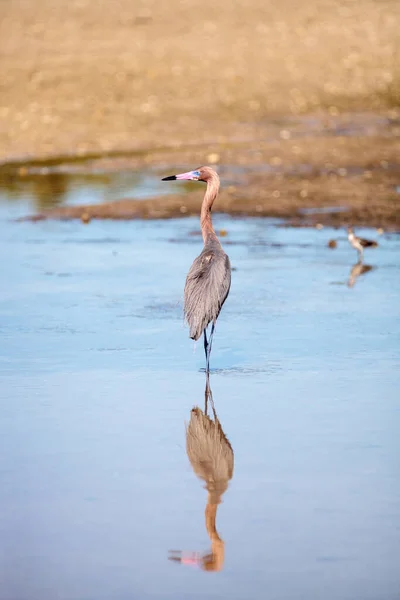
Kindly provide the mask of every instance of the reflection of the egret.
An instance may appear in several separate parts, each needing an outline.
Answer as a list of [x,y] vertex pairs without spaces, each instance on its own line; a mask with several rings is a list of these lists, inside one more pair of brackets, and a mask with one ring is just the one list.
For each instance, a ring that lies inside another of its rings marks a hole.
[[[222,496],[228,487],[229,482],[233,475],[234,465],[234,455],[232,447],[225,434],[216,413],[208,377],[205,392],[205,404],[204,413],[198,406],[192,409],[189,423],[186,428],[186,449],[189,460],[196,475],[204,481],[208,494],[205,515],[206,529],[211,541],[211,552],[207,553],[171,551],[169,558],[180,563],[196,565],[207,571],[219,571],[223,568],[224,558],[224,543],[217,532],[216,523],[217,509],[222,500]],[[208,416],[208,408],[211,404],[212,417]]]
[[359,276],[366,273],[370,271],[375,268],[373,266],[364,264],[360,261],[358,262],[352,266],[349,277],[348,282],[348,286],[352,288],[355,284]]

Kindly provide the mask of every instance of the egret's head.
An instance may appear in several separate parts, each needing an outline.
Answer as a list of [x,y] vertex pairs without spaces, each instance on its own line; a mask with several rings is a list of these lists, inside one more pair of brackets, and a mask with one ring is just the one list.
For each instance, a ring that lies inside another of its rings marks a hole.
[[218,178],[217,174],[211,167],[203,166],[191,171],[179,174],[166,177],[162,179],[163,181],[176,180],[187,180],[207,182],[208,180],[216,177]]

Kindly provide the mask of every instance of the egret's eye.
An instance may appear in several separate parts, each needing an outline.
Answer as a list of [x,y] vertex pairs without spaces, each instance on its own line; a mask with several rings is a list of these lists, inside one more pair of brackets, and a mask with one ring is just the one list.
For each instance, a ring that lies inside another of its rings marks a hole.
[[193,174],[194,177],[200,178],[200,171],[194,171]]

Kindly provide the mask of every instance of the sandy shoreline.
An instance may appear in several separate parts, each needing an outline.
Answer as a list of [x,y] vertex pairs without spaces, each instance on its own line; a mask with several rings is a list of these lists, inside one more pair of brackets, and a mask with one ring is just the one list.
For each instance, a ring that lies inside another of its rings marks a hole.
[[0,57],[2,66],[0,116],[0,160],[70,153],[81,154],[217,141],[221,138],[235,138],[238,130],[251,130],[272,117],[322,112],[363,111],[385,111],[400,106],[400,41],[398,33],[400,6],[397,0],[348,2],[344,0],[280,0],[238,0],[235,4],[205,0],[171,0],[167,5],[156,1],[102,0],[91,2],[84,0],[21,0],[0,3]]
[[[0,179],[3,187],[14,178],[27,176],[33,168],[44,173],[73,164],[74,168],[139,169],[154,167],[173,172],[183,166],[217,163],[228,183],[216,209],[236,214],[283,216],[299,223],[315,219],[303,210],[347,206],[347,213],[324,214],[317,219],[334,223],[349,219],[356,223],[399,229],[398,192],[399,178],[400,94],[399,39],[400,4],[394,0],[382,4],[366,0],[357,3],[317,1],[305,2],[257,0],[218,4],[191,0],[164,5],[154,1],[132,3],[127,0],[90,2],[79,0],[21,2],[0,4],[2,76],[0,114]],[[175,197],[145,202],[86,208],[92,217],[140,216],[185,214],[199,210],[196,193],[182,204]],[[63,209],[43,216],[75,217],[74,209]]]
[[[48,176],[59,170],[66,172],[70,169],[86,171],[156,170],[155,177],[206,163],[214,163],[225,183],[214,210],[234,215],[252,215],[284,218],[294,225],[312,225],[318,223],[326,225],[343,226],[349,223],[379,227],[394,231],[400,231],[399,193],[398,188],[400,171],[398,145],[400,121],[392,117],[366,114],[358,115],[350,114],[346,116],[317,119],[313,116],[313,130],[308,119],[288,119],[283,130],[281,122],[262,126],[246,141],[154,149],[137,153],[103,156],[74,157],[3,165],[0,170],[12,182],[14,178],[27,177],[31,171]],[[165,218],[198,214],[203,190],[194,187],[195,191],[180,195],[137,200],[126,199],[99,205],[56,207],[32,216],[33,220],[51,218],[90,220],[94,218],[120,219],[143,218]]]

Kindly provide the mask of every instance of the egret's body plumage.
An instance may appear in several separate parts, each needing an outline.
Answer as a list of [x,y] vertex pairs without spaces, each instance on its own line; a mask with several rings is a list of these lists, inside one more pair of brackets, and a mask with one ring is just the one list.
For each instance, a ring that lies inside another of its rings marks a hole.
[[211,239],[205,245],[202,252],[194,261],[187,276],[184,293],[184,314],[190,329],[190,337],[197,341],[210,323],[215,323],[218,317],[223,304],[228,296],[231,280],[231,270],[229,258],[223,250],[218,240]]

